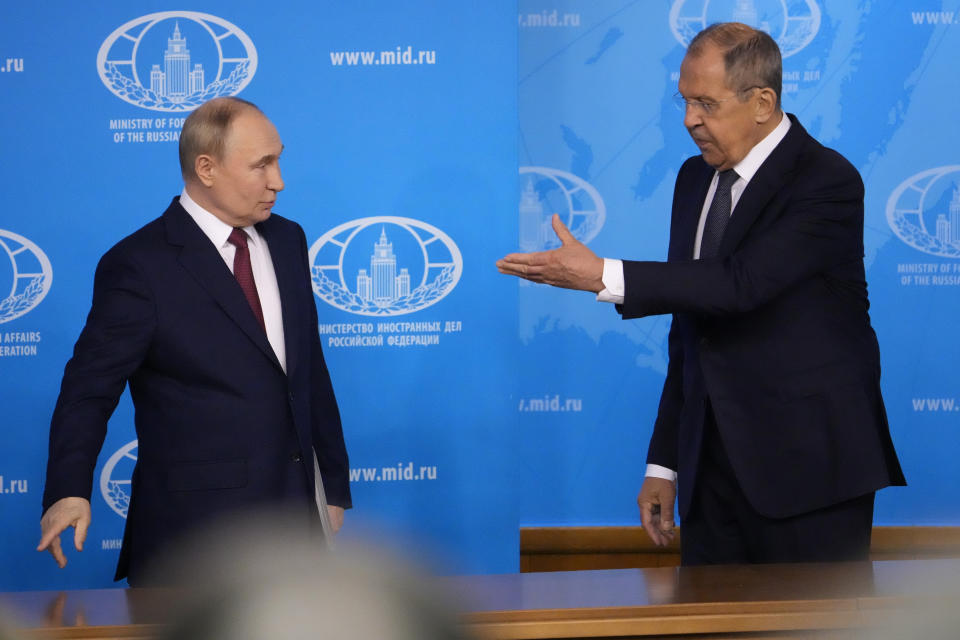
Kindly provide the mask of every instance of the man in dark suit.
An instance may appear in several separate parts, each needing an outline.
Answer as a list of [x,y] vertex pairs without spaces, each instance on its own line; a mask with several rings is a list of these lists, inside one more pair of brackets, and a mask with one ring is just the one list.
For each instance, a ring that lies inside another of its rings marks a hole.
[[879,385],[879,349],[870,323],[863,260],[863,185],[858,173],[841,155],[818,144],[780,105],[782,66],[778,45],[766,34],[737,22],[709,26],[691,42],[681,67],[677,100],[685,113],[684,124],[702,154],[687,160],[679,171],[674,192],[668,262],[604,261],[574,239],[555,216],[553,225],[564,246],[554,251],[506,256],[497,265],[502,272],[557,286],[597,292],[600,301],[614,302],[625,319],[672,312],[668,371],[647,456],[647,474],[638,498],[643,525],[655,543],[666,544],[673,536],[673,506],[678,492],[683,531],[681,549],[683,564],[850,560],[868,557],[875,490],[905,481],[891,441]]
[[[315,528],[328,516],[334,531],[342,524],[344,509],[351,506],[347,459],[338,410],[320,344],[304,234],[298,224],[271,213],[278,192],[284,188],[278,164],[283,145],[274,125],[252,104],[236,98],[219,98],[202,105],[186,119],[180,139],[180,161],[186,187],[161,216],[118,243],[102,257],[96,272],[92,308],[66,368],[53,418],[38,550],[49,550],[62,568],[67,563],[58,536],[73,525],[76,549],[81,550],[91,518],[89,502],[94,469],[110,416],[128,382],[136,413],[138,456],[132,479],[130,504],[116,576],[141,585],[145,568],[169,543],[200,524],[227,512],[279,505],[301,516],[306,529]],[[320,471],[325,495],[321,495],[315,469]]]

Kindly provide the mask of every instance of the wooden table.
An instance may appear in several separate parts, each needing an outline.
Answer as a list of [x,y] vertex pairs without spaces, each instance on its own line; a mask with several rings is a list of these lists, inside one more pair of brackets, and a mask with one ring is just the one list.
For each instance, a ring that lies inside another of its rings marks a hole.
[[[781,638],[816,637],[925,639],[938,627],[954,628],[960,638],[960,614],[960,559],[828,564],[669,568],[515,574],[440,578],[445,589],[461,597],[464,621],[484,638],[576,638],[684,636],[698,638]],[[142,638],[155,636],[164,625],[170,591],[143,589],[0,593],[0,607],[12,611],[25,638]]]

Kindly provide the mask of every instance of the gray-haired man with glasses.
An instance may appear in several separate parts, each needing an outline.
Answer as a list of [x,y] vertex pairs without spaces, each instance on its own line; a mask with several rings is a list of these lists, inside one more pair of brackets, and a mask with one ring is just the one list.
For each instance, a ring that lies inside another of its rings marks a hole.
[[648,451],[646,477],[638,497],[643,525],[655,544],[667,544],[674,536],[674,503],[677,498],[683,526],[681,549],[683,564],[832,561],[864,559],[868,557],[875,490],[905,482],[891,439],[880,389],[879,347],[870,322],[863,259],[863,183],[856,169],[839,154],[818,144],[780,104],[782,64],[777,44],[769,35],[738,22],[710,25],[692,40],[682,63],[676,98],[689,134],[701,152],[680,167],[674,192],[668,262],[602,259],[575,239],[555,215],[553,226],[563,245],[552,251],[508,255],[496,263],[500,272],[555,286],[596,292],[599,301],[614,303],[624,319],[672,313],[668,370]]
[[726,98],[716,100],[710,99],[687,99],[678,90],[673,96],[673,100],[675,105],[678,110],[685,113],[688,108],[691,108],[706,116],[710,116],[714,114],[722,104],[736,97],[741,97],[752,90],[762,88],[757,86],[753,86],[737,90],[735,94]]

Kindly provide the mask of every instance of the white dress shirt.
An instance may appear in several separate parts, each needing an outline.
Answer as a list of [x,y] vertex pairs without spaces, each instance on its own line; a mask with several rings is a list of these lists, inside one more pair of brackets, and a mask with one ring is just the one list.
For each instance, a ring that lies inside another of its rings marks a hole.
[[[242,227],[249,237],[248,247],[255,284],[260,301],[268,340],[284,371],[286,373],[285,341],[283,327],[281,302],[277,280],[268,244],[253,226]],[[184,187],[180,197],[180,204],[187,212],[213,244],[232,273],[236,247],[227,240],[234,228],[218,218],[195,202]]]
[[[781,112],[781,120],[775,128],[749,151],[743,159],[733,167],[739,177],[731,187],[731,217],[740,198],[748,184],[760,167],[786,135],[791,125],[789,118]],[[605,289],[597,294],[597,301],[621,304],[624,300],[625,286],[622,260],[605,258],[602,279]],[[701,210],[695,239],[693,259],[699,259],[702,236],[707,213],[716,190],[719,174],[715,171]],[[645,476],[656,477],[676,481],[676,471],[659,465],[648,464]]]

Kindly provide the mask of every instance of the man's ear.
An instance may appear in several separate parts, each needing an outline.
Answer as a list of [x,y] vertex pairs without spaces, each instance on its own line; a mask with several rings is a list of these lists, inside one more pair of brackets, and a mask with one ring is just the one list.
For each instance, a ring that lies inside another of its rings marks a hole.
[[763,87],[758,90],[755,99],[755,119],[758,124],[764,124],[777,112],[777,95],[775,91],[768,87]]
[[213,186],[216,170],[216,162],[209,154],[201,154],[196,157],[195,162],[195,173],[202,184],[207,187]]

